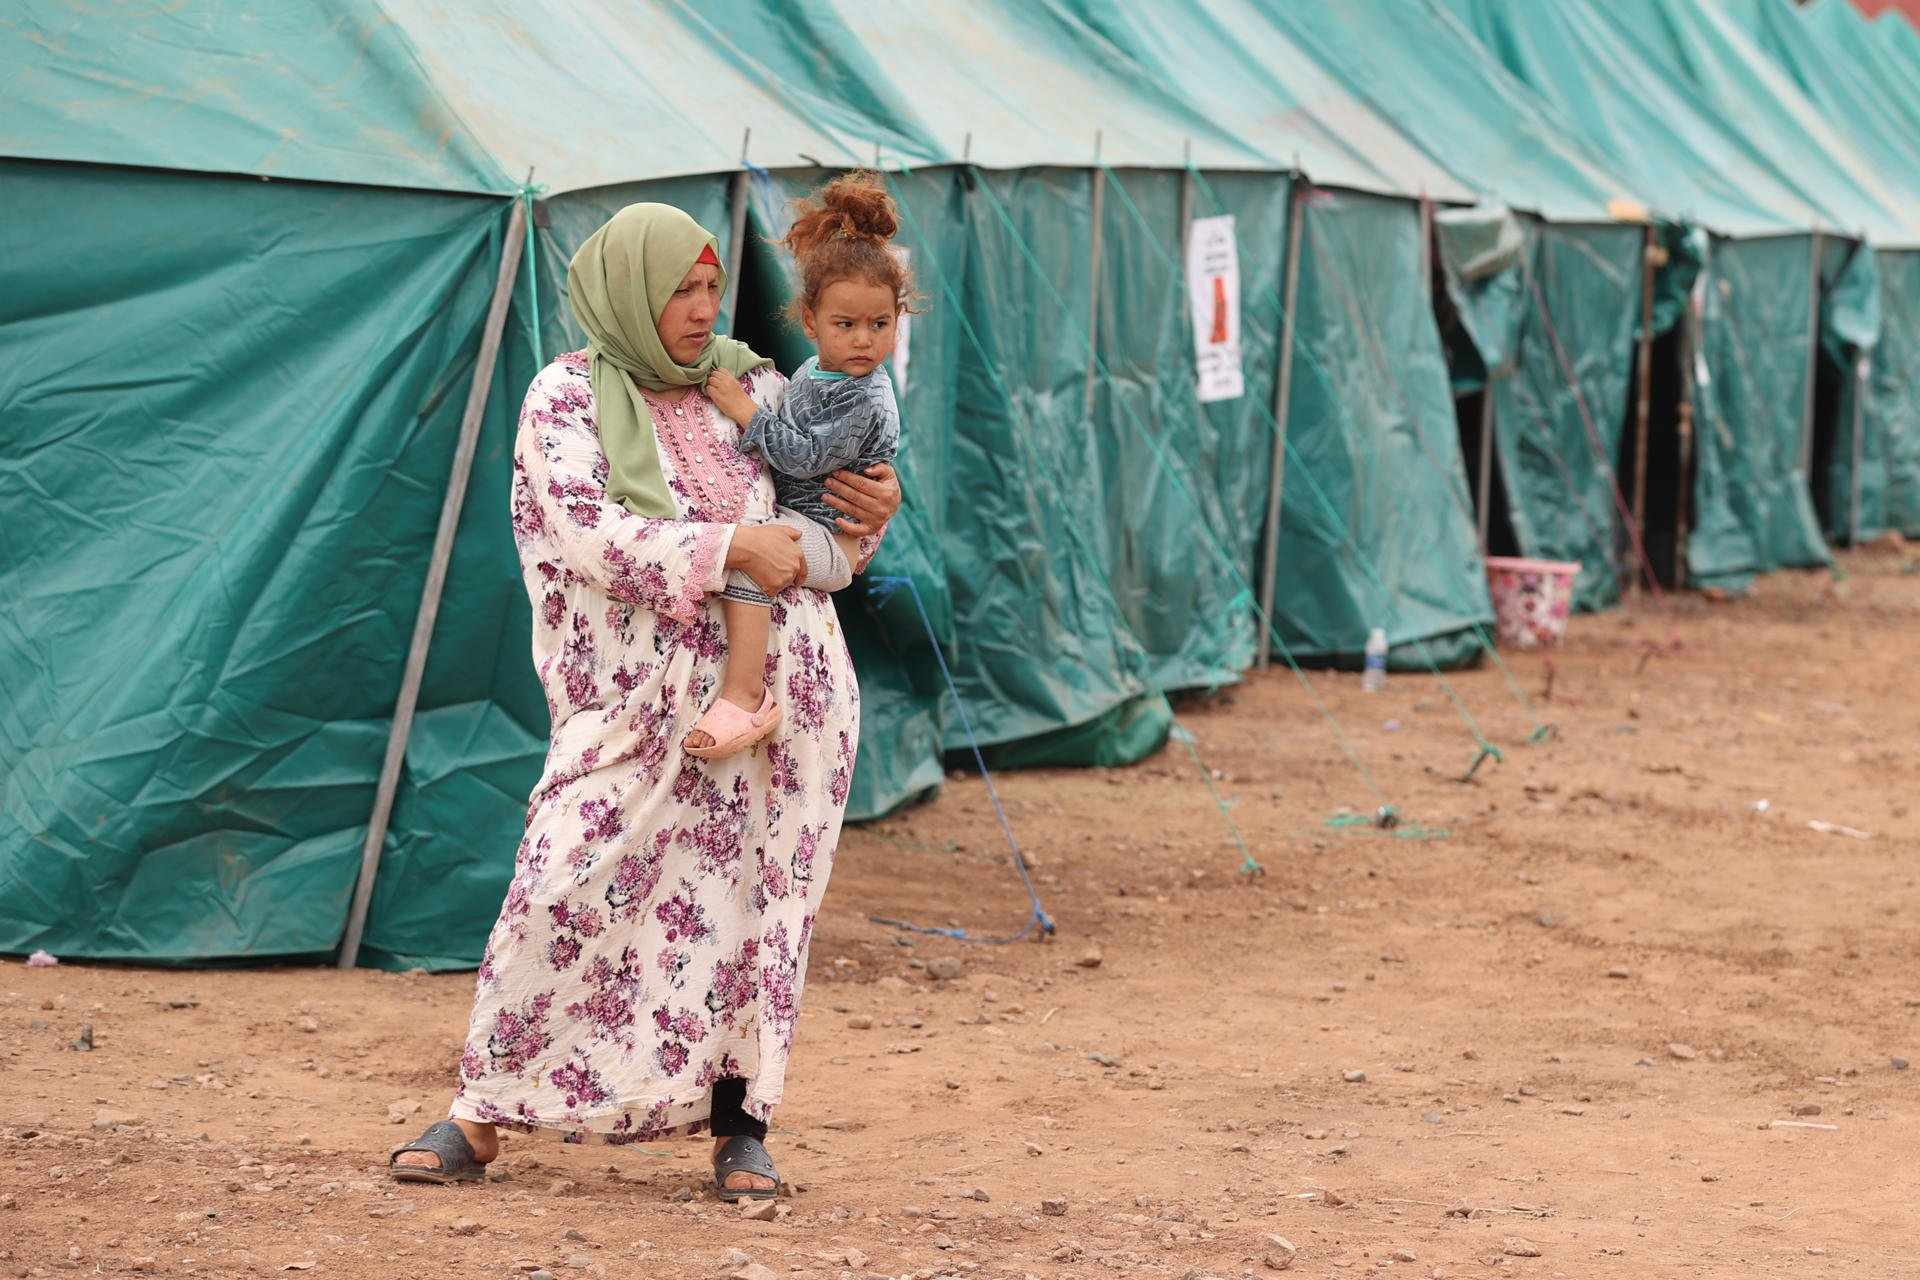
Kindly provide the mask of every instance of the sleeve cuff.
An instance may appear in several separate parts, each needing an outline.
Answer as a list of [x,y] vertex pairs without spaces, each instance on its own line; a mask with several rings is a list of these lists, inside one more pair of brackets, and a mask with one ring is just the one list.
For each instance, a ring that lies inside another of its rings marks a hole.
[[718,594],[724,590],[729,572],[727,564],[733,538],[738,526],[729,524],[720,526],[716,542],[712,566],[705,579],[700,585],[702,591],[707,594]]

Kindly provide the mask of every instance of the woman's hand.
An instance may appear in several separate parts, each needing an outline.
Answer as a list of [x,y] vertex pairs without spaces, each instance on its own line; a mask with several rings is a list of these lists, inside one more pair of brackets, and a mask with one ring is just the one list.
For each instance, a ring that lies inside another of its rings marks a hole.
[[849,514],[836,521],[842,531],[857,538],[875,534],[896,514],[901,504],[902,492],[895,469],[889,464],[881,463],[868,468],[863,473],[841,470],[827,477],[825,501],[837,509]]
[[737,525],[726,557],[726,569],[744,572],[768,595],[775,595],[803,581],[806,575],[805,559],[799,547],[800,530],[784,525]]
[[746,392],[737,377],[728,371],[716,369],[710,373],[705,385],[705,392],[709,400],[724,414],[740,426],[747,426],[757,409],[757,405]]

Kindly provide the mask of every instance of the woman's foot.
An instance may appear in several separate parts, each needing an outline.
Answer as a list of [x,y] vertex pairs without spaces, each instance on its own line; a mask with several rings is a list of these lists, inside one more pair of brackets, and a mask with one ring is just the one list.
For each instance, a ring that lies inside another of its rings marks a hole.
[[[757,1192],[763,1194],[777,1190],[776,1179],[741,1169],[736,1169],[726,1174],[720,1183],[724,1191],[744,1193]],[[713,1147],[713,1158],[717,1162],[723,1147],[730,1139],[726,1137],[717,1137]]]
[[[450,1122],[457,1126],[471,1147],[476,1161],[482,1165],[490,1164],[499,1155],[499,1140],[496,1125],[482,1124],[455,1117]],[[403,1151],[392,1157],[391,1164],[396,1167],[410,1167],[433,1171],[440,1171],[443,1163],[438,1155],[430,1151]]]

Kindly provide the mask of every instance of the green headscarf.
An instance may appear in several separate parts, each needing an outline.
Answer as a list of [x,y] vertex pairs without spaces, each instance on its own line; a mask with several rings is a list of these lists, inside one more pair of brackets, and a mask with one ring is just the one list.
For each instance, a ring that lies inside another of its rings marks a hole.
[[[772,363],[739,341],[711,336],[692,365],[677,365],[662,346],[656,326],[661,313],[705,247],[717,250],[717,239],[680,209],[655,202],[628,205],[589,237],[570,261],[568,287],[573,313],[589,339],[590,372],[601,444],[610,464],[607,494],[638,516],[673,519],[679,515],[661,469],[653,420],[638,386],[654,391],[702,384],[716,367],[739,375]],[[724,266],[719,273],[722,291],[727,281]]]

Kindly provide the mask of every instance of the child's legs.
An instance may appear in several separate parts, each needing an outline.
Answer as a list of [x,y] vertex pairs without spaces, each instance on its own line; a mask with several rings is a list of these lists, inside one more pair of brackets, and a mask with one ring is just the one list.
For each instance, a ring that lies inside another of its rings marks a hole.
[[773,522],[800,531],[800,546],[807,568],[807,574],[801,585],[814,590],[830,592],[845,589],[852,581],[852,565],[858,556],[857,540],[831,532],[818,523],[789,509],[781,508]]
[[721,600],[721,613],[727,634],[728,652],[720,692],[722,697],[751,713],[759,711],[765,689],[765,664],[770,632],[770,601],[746,574],[732,572]]

